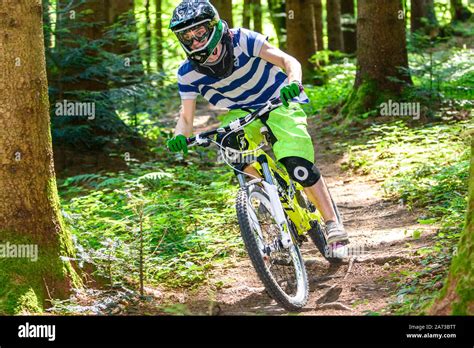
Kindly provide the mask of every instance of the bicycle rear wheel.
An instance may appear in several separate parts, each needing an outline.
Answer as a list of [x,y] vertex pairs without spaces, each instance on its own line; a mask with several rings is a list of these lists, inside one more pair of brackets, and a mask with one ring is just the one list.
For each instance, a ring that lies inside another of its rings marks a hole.
[[295,244],[285,250],[281,244],[279,228],[271,213],[271,205],[269,197],[263,189],[255,184],[239,189],[236,204],[237,215],[243,240],[252,263],[258,275],[271,297],[278,302],[281,306],[290,311],[299,311],[306,305],[308,298],[308,285],[307,274],[299,247]]

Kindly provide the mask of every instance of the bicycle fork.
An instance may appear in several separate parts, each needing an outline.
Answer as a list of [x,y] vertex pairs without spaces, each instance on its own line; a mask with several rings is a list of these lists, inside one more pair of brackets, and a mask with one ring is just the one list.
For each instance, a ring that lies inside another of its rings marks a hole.
[[[271,204],[272,214],[275,220],[279,227],[280,231],[281,243],[283,248],[287,249],[293,244],[291,236],[289,230],[288,224],[280,198],[278,192],[277,188],[273,181],[273,180],[266,156],[262,154],[257,159],[262,168],[264,179],[261,183],[263,184],[265,192],[268,194]],[[241,187],[245,187],[245,181],[244,177],[241,173],[238,177],[239,183]]]

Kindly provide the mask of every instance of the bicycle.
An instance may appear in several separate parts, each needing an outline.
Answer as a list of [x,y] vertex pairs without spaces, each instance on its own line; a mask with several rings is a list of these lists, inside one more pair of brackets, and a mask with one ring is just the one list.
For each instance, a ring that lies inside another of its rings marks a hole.
[[[322,216],[306,196],[301,185],[292,181],[285,169],[273,157],[268,128],[262,127],[261,132],[263,139],[259,146],[251,151],[258,154],[253,165],[261,177],[252,176],[236,168],[225,159],[223,142],[226,136],[238,132],[243,135],[243,128],[252,122],[282,105],[280,98],[274,98],[258,109],[232,122],[227,126],[201,133],[187,139],[188,146],[198,145],[208,147],[212,142],[219,147],[225,162],[234,169],[240,186],[236,201],[236,210],[242,238],[254,268],[270,296],[288,311],[299,311],[307,304],[309,292],[307,273],[300,249],[308,234],[320,253],[331,263],[338,263],[342,259],[332,254],[327,244]],[[330,195],[339,224],[343,222],[336,205]],[[220,134],[223,138],[220,143],[210,138]],[[239,153],[249,157],[249,151]],[[253,177],[251,181],[246,181],[245,176]]]

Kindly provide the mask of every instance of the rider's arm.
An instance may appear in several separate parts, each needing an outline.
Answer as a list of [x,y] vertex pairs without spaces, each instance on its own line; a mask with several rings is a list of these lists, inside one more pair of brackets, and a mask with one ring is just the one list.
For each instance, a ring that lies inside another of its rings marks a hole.
[[180,109],[179,118],[175,130],[175,135],[181,134],[187,137],[192,136],[193,130],[193,123],[196,107],[196,99],[182,99],[182,104]]
[[263,59],[285,70],[285,71],[288,76],[288,81],[302,81],[302,69],[301,65],[298,60],[279,49],[271,45],[266,41],[263,45],[261,50],[259,56]]

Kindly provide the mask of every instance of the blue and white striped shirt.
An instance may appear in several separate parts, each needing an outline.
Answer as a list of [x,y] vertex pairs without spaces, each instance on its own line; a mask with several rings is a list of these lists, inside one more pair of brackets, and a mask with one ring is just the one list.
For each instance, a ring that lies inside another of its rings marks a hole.
[[[233,34],[234,58],[235,69],[231,76],[224,79],[219,79],[196,72],[188,60],[184,61],[178,69],[178,82],[179,92],[182,99],[195,99],[199,93],[212,104],[220,108],[232,109],[249,108],[257,108],[266,103],[269,99],[279,96],[280,89],[288,83],[287,75],[278,67],[258,56],[267,38],[261,34],[242,28],[237,29],[230,29]],[[303,103],[309,102],[307,96],[303,93],[299,98],[296,98],[292,101]]]

